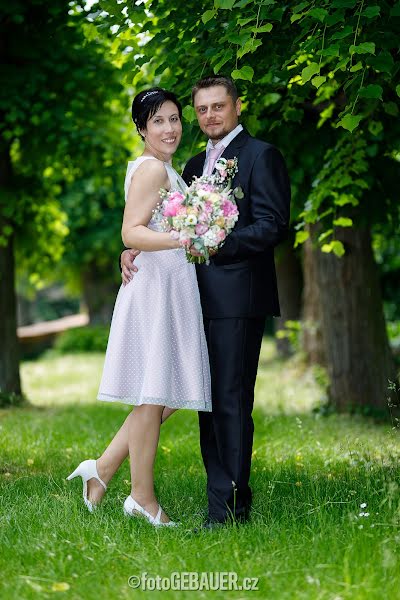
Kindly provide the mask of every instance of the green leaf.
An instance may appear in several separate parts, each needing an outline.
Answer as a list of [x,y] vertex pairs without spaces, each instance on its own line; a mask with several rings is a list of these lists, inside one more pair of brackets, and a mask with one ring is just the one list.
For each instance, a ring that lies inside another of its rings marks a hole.
[[334,200],[334,204],[340,206],[346,206],[344,205],[350,204],[353,206],[357,206],[359,203],[358,199],[353,195],[351,194],[341,194]]
[[213,19],[216,13],[216,11],[214,10],[208,10],[204,12],[201,18],[202,18],[202,22],[205,24],[212,19]]
[[194,108],[190,105],[188,105],[184,107],[182,112],[184,119],[190,123],[191,123],[196,120],[196,114]]
[[249,22],[254,21],[254,18],[252,17],[249,17],[245,18],[239,18],[236,23],[242,27],[249,23]]
[[350,72],[357,72],[357,71],[362,69],[363,67],[363,63],[360,61],[358,61],[354,66],[350,68]]
[[319,63],[312,63],[303,69],[301,73],[301,77],[304,84],[305,83],[309,81],[316,73],[319,73],[320,68],[318,64]]
[[263,105],[267,107],[268,106],[275,104],[277,102],[281,99],[281,95],[277,93],[273,92],[266,94],[263,98]]
[[303,10],[304,9],[309,6],[310,2],[303,2],[293,7],[292,10],[293,14],[296,14],[302,12]]
[[368,65],[370,65],[377,71],[391,73],[394,66],[394,62],[393,58],[389,52],[385,51],[380,53],[380,54],[376,56],[368,57]]
[[339,257],[343,256],[345,254],[345,250],[343,245],[341,241],[336,240],[332,240],[329,244],[324,244],[321,249],[323,253],[329,253],[334,252],[335,255]]
[[242,189],[239,185],[238,187],[234,188],[233,193],[236,199],[242,199],[244,198],[244,194]]
[[371,42],[364,42],[358,45],[351,45],[349,49],[350,54],[367,54],[365,53],[375,54],[375,43]]
[[237,52],[237,58],[241,58],[246,54],[250,52],[254,52],[258,47],[262,45],[262,41],[259,39],[250,38],[243,46]]
[[248,4],[254,0],[239,0],[234,6],[234,8],[242,8],[246,6]]
[[260,33],[269,32],[273,29],[273,24],[269,23],[266,24],[262,26],[252,28],[252,31],[256,33]]
[[361,16],[364,16],[368,18],[373,18],[379,15],[380,13],[380,6],[376,6],[371,6],[366,8],[361,14]]
[[399,113],[399,109],[397,104],[396,103],[391,101],[391,102],[384,103],[383,106],[386,113],[392,116],[397,117]]
[[400,97],[400,85],[397,85],[396,88],[396,92],[399,97]]
[[310,235],[308,231],[301,230],[303,231],[297,231],[295,239],[294,247],[296,248],[299,245],[303,243],[308,239]]
[[214,70],[214,74],[216,74],[219,72],[223,65],[224,65],[232,58],[232,54],[230,51],[226,51],[223,56],[215,65],[213,69]]
[[376,84],[370,84],[360,89],[359,94],[361,97],[382,99],[383,88],[380,85]]
[[7,236],[11,235],[13,231],[13,227],[10,225],[4,225],[2,231],[3,235]]
[[311,81],[312,84],[318,89],[326,80],[326,76],[315,76]]
[[231,75],[234,80],[240,79],[250,81],[252,81],[254,73],[254,69],[251,67],[246,65],[242,67],[242,68],[238,70],[236,69],[232,71]]
[[301,19],[304,15],[304,13],[301,13],[297,14],[293,14],[290,19],[291,23],[293,23]]
[[320,243],[326,239],[333,233],[333,229],[328,229],[328,230],[322,233],[318,238],[318,240]]
[[323,56],[339,56],[340,54],[340,46],[337,44],[332,44],[332,45],[328,47],[323,50],[321,50],[317,53]]
[[308,15],[313,17],[322,22],[323,22],[325,18],[328,14],[328,10],[321,8],[313,8],[307,13]]
[[381,122],[379,121],[369,121],[368,125],[368,129],[372,135],[377,136],[382,132],[383,128],[383,126]]
[[357,4],[357,0],[333,0],[331,4],[332,8],[352,8]]
[[352,34],[353,34],[353,27],[348,25],[344,27],[343,30],[338,32],[331,36],[330,40],[343,39]]
[[232,9],[234,4],[235,4],[235,0],[214,0],[214,5],[215,9],[223,9],[230,10]]
[[333,221],[333,225],[343,227],[351,227],[353,224],[353,222],[351,218],[341,217],[339,218],[338,218]]
[[347,114],[338,122],[337,126],[339,127],[340,126],[347,130],[351,132],[358,127],[359,124],[363,117],[363,115],[355,115]]

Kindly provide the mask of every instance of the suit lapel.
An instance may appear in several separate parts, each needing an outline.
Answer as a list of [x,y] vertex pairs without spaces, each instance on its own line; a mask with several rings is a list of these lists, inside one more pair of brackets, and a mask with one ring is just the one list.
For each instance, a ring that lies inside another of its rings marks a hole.
[[194,166],[194,171],[193,175],[197,177],[199,177],[202,175],[206,156],[206,151],[202,151],[196,158],[196,163]]
[[230,159],[238,156],[242,148],[250,136],[248,132],[244,128],[231,142],[225,149],[221,156],[223,158]]

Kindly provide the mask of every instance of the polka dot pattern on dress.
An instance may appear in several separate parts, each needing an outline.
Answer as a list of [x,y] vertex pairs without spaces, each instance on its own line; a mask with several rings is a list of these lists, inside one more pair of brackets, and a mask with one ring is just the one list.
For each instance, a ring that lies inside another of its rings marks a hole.
[[[134,260],[138,270],[129,284],[120,288],[115,304],[103,371],[97,399],[111,402],[115,401],[133,405],[154,404],[177,408],[211,411],[211,391],[209,361],[196,274],[194,265],[187,262],[184,249],[143,252]],[[128,164],[125,188],[126,198],[133,173],[142,161],[152,157],[142,157]],[[185,185],[183,181],[171,166],[165,163],[172,189],[178,189],[178,184]],[[157,231],[157,225],[151,221],[148,226]]]

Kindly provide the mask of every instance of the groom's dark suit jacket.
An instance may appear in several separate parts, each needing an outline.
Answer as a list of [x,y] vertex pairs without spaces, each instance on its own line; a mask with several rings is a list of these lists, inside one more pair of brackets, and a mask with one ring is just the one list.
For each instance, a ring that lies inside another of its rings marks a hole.
[[[218,253],[211,258],[209,265],[197,265],[196,268],[203,313],[206,318],[250,318],[270,315],[279,316],[280,312],[274,261],[274,247],[287,236],[290,216],[290,184],[284,160],[280,152],[272,145],[251,137],[247,131],[243,130],[232,140],[221,156],[228,159],[238,157],[238,172],[233,179],[232,187],[241,186],[245,197],[238,200],[239,218],[233,230]],[[206,154],[204,150],[188,161],[183,173],[183,178],[189,186],[194,176],[202,176]]]

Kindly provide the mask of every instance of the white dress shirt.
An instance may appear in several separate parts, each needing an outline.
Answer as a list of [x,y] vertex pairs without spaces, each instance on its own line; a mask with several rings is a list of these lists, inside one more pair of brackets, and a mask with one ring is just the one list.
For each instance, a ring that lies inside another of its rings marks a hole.
[[216,148],[221,149],[220,156],[221,156],[226,148],[235,137],[243,130],[243,126],[239,123],[235,129],[234,129],[221,140],[214,146],[211,140],[209,138],[206,148],[206,159],[204,165],[203,171],[203,175],[207,173],[208,166],[209,152],[212,147]]

